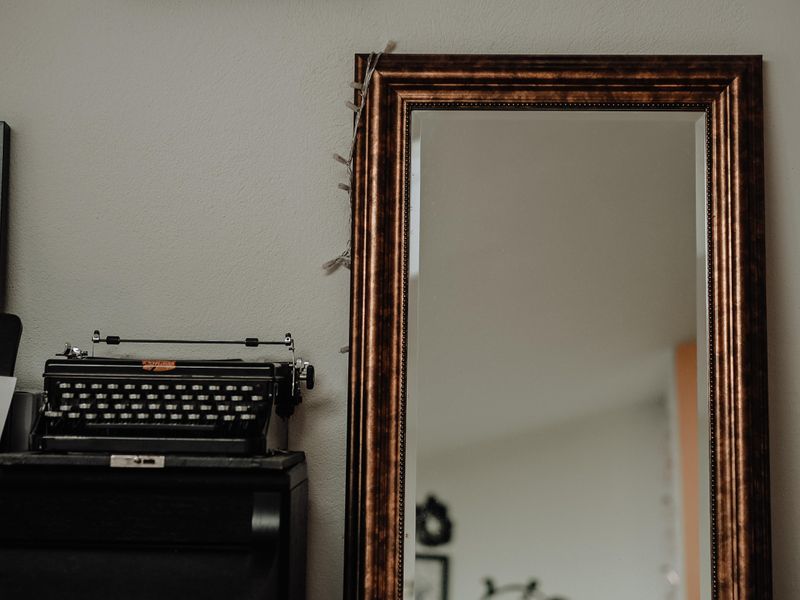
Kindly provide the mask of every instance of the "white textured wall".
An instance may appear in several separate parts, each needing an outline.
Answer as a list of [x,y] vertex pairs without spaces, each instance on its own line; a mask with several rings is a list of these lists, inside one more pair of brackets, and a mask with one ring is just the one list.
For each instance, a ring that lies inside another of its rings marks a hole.
[[309,599],[339,599],[344,501],[346,358],[337,352],[347,337],[348,280],[345,274],[322,277],[318,265],[341,249],[348,230],[348,206],[335,187],[342,174],[329,155],[346,147],[351,118],[343,106],[355,52],[381,48],[387,38],[397,39],[403,52],[624,53],[764,53],[766,61],[766,133],[771,396],[776,599],[791,600],[800,593],[800,553],[795,536],[800,527],[800,372],[794,366],[800,351],[800,215],[800,170],[800,117],[796,115],[800,85],[798,69],[800,6],[795,0],[515,0],[236,1],[0,0],[0,116],[13,126],[10,308],[21,315],[27,327],[18,370],[24,384],[37,384],[43,361],[66,340],[79,341],[98,325],[113,333],[169,331],[176,335],[258,335],[291,329],[320,372],[320,388],[310,395],[293,429],[294,442],[308,451],[311,470]]

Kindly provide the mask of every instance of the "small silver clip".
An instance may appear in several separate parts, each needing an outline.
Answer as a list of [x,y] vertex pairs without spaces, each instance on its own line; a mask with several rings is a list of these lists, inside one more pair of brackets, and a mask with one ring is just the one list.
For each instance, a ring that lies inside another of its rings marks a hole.
[[82,351],[78,346],[73,346],[69,343],[66,343],[63,353],[57,354],[57,356],[64,356],[69,359],[80,359],[84,358],[88,356],[88,351]]

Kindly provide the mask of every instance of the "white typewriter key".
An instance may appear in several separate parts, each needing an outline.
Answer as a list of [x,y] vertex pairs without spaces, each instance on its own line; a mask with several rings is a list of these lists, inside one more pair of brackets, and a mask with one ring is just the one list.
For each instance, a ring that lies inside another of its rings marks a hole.
[[182,384],[176,384],[175,387],[175,389],[180,391],[186,389],[186,385]]
[[103,413],[102,418],[106,421],[110,421],[115,419],[117,414],[113,413]]
[[131,409],[134,410],[140,410],[144,409],[144,404],[140,403],[135,403],[131,404]]
[[84,389],[86,388],[86,384],[84,383],[77,383],[73,386],[77,389]]
[[195,384],[191,386],[191,389],[195,391],[200,391],[204,389],[203,385],[197,384]]
[[206,416],[205,414],[205,419],[211,421],[216,420],[218,419],[218,415],[214,414],[207,414]]
[[124,398],[123,394],[121,394],[115,393],[117,394],[112,394],[111,397],[112,400],[120,400]]
[[220,404],[221,405],[217,405],[217,410],[221,412],[228,412],[230,407],[228,405]]
[[117,410],[123,410],[127,408],[129,408],[128,407],[127,403],[118,403],[114,405],[114,409]]
[[89,399],[91,396],[91,394],[89,393],[83,393],[79,394],[79,396],[80,399]]
[[149,400],[156,400],[159,398],[158,394],[152,393],[146,395],[146,399]]
[[198,414],[192,413],[187,415],[187,419],[191,421],[195,421],[200,419],[200,415]]
[[155,413],[154,415],[153,413],[153,418],[157,420],[162,420],[166,419],[166,414],[162,413]]
[[102,389],[102,384],[100,383],[94,383],[89,387],[92,389]]
[[239,405],[235,406],[235,411],[238,412],[245,412],[249,409],[248,406],[244,405]]
[[169,386],[165,384],[159,384],[157,388],[159,390],[168,390],[169,388]]
[[229,398],[233,401],[241,401],[245,398],[241,395],[233,395]]
[[240,389],[242,390],[240,391],[253,391],[253,386],[247,385],[242,385]]
[[245,420],[254,420],[256,419],[256,415],[252,414],[244,414],[240,416],[240,419]]
[[144,421],[148,419],[149,418],[149,414],[147,413],[137,413],[136,418],[136,419],[140,421]]
[[58,387],[61,389],[70,389],[71,385],[71,384],[66,382],[62,382],[58,384]]
[[134,394],[129,394],[128,397],[131,400],[137,400],[141,398],[141,395],[137,393],[132,393]]
[[171,403],[170,404],[166,404],[164,408],[167,410],[177,410],[178,406],[177,404]]
[[194,405],[192,404],[184,404],[183,403],[182,408],[185,411],[189,411],[194,409]]
[[48,418],[59,418],[63,416],[63,412],[59,411],[44,411],[44,416]]
[[108,409],[109,406],[108,403],[97,403],[96,408],[99,410],[103,410]]
[[133,418],[133,414],[128,412],[124,412],[126,413],[120,413],[119,418],[122,420],[129,420]]
[[180,420],[182,419],[182,415],[177,413],[172,413],[174,414],[170,414],[170,420]]
[[59,408],[62,411],[67,411],[71,409],[71,405],[67,404],[62,404],[64,405],[60,405]]
[[210,411],[212,408],[212,406],[208,404],[202,404],[199,406],[199,410],[202,411]]
[[251,398],[252,401],[256,402],[264,400],[262,395],[252,395]]
[[212,385],[208,385],[208,390],[211,391],[218,391],[220,390],[220,386],[215,384],[210,384]]
[[153,410],[157,410],[161,409],[161,404],[159,403],[152,403],[148,404],[148,409]]
[[181,396],[181,400],[192,400],[194,399],[194,395],[190,394],[184,394],[182,395]]
[[227,398],[223,395],[214,395],[214,400],[217,401],[223,401]]
[[238,387],[235,385],[228,385],[224,387],[226,391],[237,391]]
[[206,401],[210,399],[210,397],[209,395],[201,394],[202,395],[197,395],[196,398],[199,401]]
[[142,390],[151,390],[153,389],[153,385],[151,384],[142,384],[141,387]]
[[125,384],[124,387],[125,390],[133,390],[135,389],[135,385],[133,384]]
[[106,387],[107,389],[112,390],[118,389],[118,384],[114,383],[108,383]]
[[90,403],[79,403],[78,406],[79,409],[84,410],[88,410],[92,408],[92,404]]
[[74,396],[74,394],[70,393],[62,393],[61,396],[61,398],[66,399],[72,399]]
[[163,397],[163,399],[168,400],[173,400],[177,397],[173,394],[164,394]]
[[103,393],[99,393],[95,394],[95,399],[98,400],[102,400],[107,398],[107,394]]
[[232,421],[233,421],[237,418],[233,415],[224,415],[223,417],[223,421],[229,422]]
[[72,419],[77,419],[81,416],[79,412],[70,412],[68,413],[67,414],[67,418]]
[[86,420],[96,420],[97,418],[97,414],[95,413],[86,413],[84,416]]

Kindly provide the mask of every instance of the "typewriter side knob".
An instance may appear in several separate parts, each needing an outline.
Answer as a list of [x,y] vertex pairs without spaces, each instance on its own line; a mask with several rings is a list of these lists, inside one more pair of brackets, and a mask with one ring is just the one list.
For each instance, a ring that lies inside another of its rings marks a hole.
[[310,390],[314,388],[315,382],[315,373],[314,366],[306,363],[305,364],[301,377],[306,383],[306,388]]

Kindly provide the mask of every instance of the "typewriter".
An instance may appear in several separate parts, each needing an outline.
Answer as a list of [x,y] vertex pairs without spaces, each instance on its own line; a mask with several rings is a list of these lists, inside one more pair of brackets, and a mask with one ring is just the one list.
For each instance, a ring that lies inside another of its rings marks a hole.
[[301,381],[308,390],[314,387],[314,366],[295,357],[294,339],[289,333],[280,341],[261,341],[256,337],[239,341],[157,340],[123,339],[117,336],[101,337],[97,329],[92,336],[93,343],[177,343],[240,344],[250,347],[265,345],[283,345],[291,351],[292,360],[283,362],[251,362],[239,360],[141,360],[126,358],[96,358],[68,344],[59,358],[46,361],[44,375],[44,400],[31,436],[32,449],[52,451],[152,454],[179,453],[246,455],[263,454],[266,449],[266,434],[273,408],[278,416],[288,419],[301,399]]

